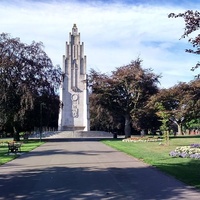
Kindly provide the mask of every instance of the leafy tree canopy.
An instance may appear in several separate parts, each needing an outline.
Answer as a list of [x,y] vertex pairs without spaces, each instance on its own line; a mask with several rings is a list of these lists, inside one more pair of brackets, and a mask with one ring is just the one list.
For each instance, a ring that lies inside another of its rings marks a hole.
[[[194,32],[197,33],[196,30],[197,32],[200,28],[200,12],[191,10],[187,10],[186,12],[177,14],[173,13],[171,13],[167,16],[170,18],[174,18],[181,17],[184,19],[185,23],[185,30],[181,38],[190,37],[188,36]],[[193,48],[194,49],[186,49],[186,52],[197,54],[199,55],[200,53],[200,34],[197,34],[197,36],[193,38],[189,38],[188,42],[189,41],[192,44]],[[198,68],[200,67],[200,62],[198,62],[191,70],[193,71]],[[199,75],[198,73],[197,78],[200,78],[200,74]]]
[[89,78],[89,82],[92,88],[92,94],[90,95],[96,96],[96,104],[98,104],[105,108],[111,112],[113,116],[120,116],[124,118],[124,122],[125,132],[126,137],[129,137],[131,133],[131,123],[134,124],[136,122],[140,112],[142,112],[147,101],[150,96],[156,93],[158,89],[157,86],[158,80],[160,76],[153,73],[151,69],[143,69],[141,65],[142,64],[142,60],[138,58],[127,65],[118,68],[109,75],[99,73],[93,70],[90,73]]
[[[155,95],[151,97],[151,101],[149,102],[153,107],[157,109],[158,113],[162,112],[168,115],[168,120],[172,121],[178,125],[180,129],[180,134],[181,132],[181,126],[185,123],[193,119],[196,119],[200,117],[200,81],[199,79],[192,81],[189,83],[180,83],[168,89],[162,89]],[[157,105],[161,105],[162,106],[162,110],[161,111]]]
[[30,45],[25,44],[21,42],[19,38],[11,38],[9,34],[3,33],[0,36],[0,109],[0,123],[2,130],[7,125],[12,126],[15,132],[21,127],[25,118],[27,112],[34,108],[34,103],[36,99],[40,96],[45,95],[56,95],[56,91],[58,88],[60,81],[60,67],[54,67],[50,59],[47,55],[43,49],[44,48],[42,43],[37,43],[33,41]]

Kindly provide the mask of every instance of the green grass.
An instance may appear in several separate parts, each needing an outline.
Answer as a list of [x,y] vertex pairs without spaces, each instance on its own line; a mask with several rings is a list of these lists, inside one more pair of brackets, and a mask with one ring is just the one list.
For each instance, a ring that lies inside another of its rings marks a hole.
[[169,152],[173,150],[178,146],[185,146],[189,145],[193,143],[200,143],[200,136],[192,137],[177,137],[175,138],[170,138],[170,142],[169,145],[159,145],[159,142],[148,142],[144,143],[140,142],[136,143],[127,142],[123,142],[119,139],[115,140],[103,140],[102,142],[120,151],[124,152],[141,160],[153,166],[154,166],[162,171],[167,173],[184,182],[189,185],[194,186],[200,189],[200,172],[199,174],[200,166],[200,160],[198,160],[187,158],[173,158],[169,156]]
[[[16,154],[12,155],[14,154],[11,154],[9,156],[8,152],[7,143],[5,142],[10,142],[13,140],[9,139],[4,139],[2,140],[1,138],[0,143],[0,165],[4,164],[20,156]],[[21,153],[26,153],[34,149],[44,143],[45,142],[40,142],[40,140],[31,140],[33,139],[26,141],[20,141],[22,144],[21,149]]]

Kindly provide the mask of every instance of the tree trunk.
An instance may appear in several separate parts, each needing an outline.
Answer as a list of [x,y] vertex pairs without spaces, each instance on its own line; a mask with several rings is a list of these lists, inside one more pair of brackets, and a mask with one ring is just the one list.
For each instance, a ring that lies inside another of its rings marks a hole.
[[178,135],[183,135],[182,127],[182,123],[177,123],[178,129]]
[[127,138],[131,137],[131,119],[129,114],[126,114],[125,117],[125,130],[124,128],[125,134],[125,138]]
[[16,141],[20,141],[20,137],[19,132],[15,129],[17,128],[13,127],[14,132],[13,136],[13,140]]

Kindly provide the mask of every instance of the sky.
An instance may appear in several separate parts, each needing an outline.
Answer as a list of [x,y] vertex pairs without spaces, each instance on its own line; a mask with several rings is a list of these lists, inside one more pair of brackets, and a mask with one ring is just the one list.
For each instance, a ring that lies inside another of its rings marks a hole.
[[186,53],[185,49],[191,47],[187,39],[180,39],[185,27],[184,22],[182,18],[168,18],[168,13],[180,13],[190,9],[200,11],[200,0],[97,0],[4,0],[0,0],[0,32],[9,33],[13,38],[18,37],[24,43],[29,44],[33,41],[39,42],[43,42],[45,51],[51,59],[54,65],[60,65],[62,68],[62,57],[65,53],[65,44],[69,39],[69,34],[72,30],[73,24],[76,24],[81,35],[81,42],[84,42],[85,54],[87,57],[87,72],[89,73],[90,69],[109,74],[117,68],[128,64],[133,60],[139,58],[143,60],[142,66],[144,69],[151,68],[155,74],[161,74],[160,84],[159,88],[168,88],[180,82],[188,82],[193,80],[198,71],[192,72],[190,69],[197,63],[199,59],[198,55]]

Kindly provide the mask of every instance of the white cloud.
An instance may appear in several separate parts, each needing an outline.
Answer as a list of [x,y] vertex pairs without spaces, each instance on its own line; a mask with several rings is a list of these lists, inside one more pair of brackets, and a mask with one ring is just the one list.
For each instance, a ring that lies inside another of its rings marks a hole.
[[161,80],[162,87],[168,87],[173,85],[179,81],[188,81],[192,79],[194,73],[190,72],[190,67],[197,61],[198,57],[190,56],[184,52],[185,45],[187,44],[187,40],[178,40],[183,32],[184,24],[182,19],[170,19],[166,16],[171,12],[175,13],[184,12],[185,8],[171,6],[141,5],[128,5],[120,3],[111,4],[97,3],[85,3],[58,1],[36,2],[15,0],[15,4],[6,2],[0,4],[0,32],[8,32],[14,37],[20,37],[23,42],[29,43],[33,40],[43,42],[45,46],[45,50],[53,61],[53,63],[62,65],[62,56],[65,52],[65,41],[69,41],[69,34],[74,23],[76,23],[81,34],[81,39],[85,44],[85,53],[87,56],[88,70],[91,68],[97,69],[102,72],[109,72],[120,66],[128,63],[139,56],[144,60],[144,68],[153,68],[155,73],[162,73],[163,78]]

